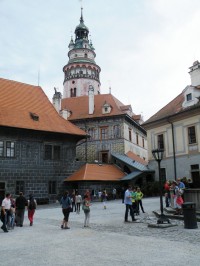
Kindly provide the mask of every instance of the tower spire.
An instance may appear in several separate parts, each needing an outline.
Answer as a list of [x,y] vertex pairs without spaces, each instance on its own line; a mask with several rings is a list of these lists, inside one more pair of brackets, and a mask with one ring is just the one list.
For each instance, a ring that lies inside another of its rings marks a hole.
[[83,23],[84,23],[83,16],[83,7],[81,7],[81,13],[80,22]]

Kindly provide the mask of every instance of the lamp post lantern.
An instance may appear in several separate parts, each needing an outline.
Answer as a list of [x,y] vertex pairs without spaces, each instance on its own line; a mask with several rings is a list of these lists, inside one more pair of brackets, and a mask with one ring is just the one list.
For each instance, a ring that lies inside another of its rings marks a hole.
[[161,213],[159,219],[157,221],[158,224],[162,224],[162,223],[166,222],[170,223],[170,220],[164,215],[163,210],[163,186],[161,178],[161,171],[160,164],[163,158],[164,150],[162,149],[154,149],[153,151],[152,149],[152,154],[154,158],[157,162],[158,164],[159,180],[160,196],[160,211]]

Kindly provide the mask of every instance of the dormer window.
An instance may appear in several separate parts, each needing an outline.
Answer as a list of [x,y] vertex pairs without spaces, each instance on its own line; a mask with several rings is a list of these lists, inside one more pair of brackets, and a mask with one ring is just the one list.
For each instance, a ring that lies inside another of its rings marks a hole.
[[187,101],[191,101],[192,99],[192,93],[190,93],[186,95],[186,97]]
[[30,116],[32,120],[33,119],[35,121],[39,121],[39,116],[35,113],[30,112]]
[[103,106],[102,107],[102,114],[109,114],[110,113],[112,109],[111,105],[105,102]]

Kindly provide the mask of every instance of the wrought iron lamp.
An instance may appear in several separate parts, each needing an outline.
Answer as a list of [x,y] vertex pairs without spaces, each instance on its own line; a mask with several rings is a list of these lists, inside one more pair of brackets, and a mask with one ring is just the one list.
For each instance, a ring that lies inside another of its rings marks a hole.
[[160,210],[161,212],[160,216],[157,221],[157,224],[163,224],[165,222],[170,223],[170,220],[164,215],[163,210],[163,186],[161,178],[161,171],[160,164],[163,158],[164,150],[162,149],[154,149],[153,151],[152,149],[152,154],[154,158],[157,162],[158,163],[159,179],[160,195]]

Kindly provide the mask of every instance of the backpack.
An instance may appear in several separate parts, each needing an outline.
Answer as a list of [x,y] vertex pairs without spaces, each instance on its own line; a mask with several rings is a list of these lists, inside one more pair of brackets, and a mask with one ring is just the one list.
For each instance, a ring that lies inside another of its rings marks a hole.
[[31,210],[37,209],[36,208],[36,204],[34,199],[31,199],[29,203],[28,209]]

